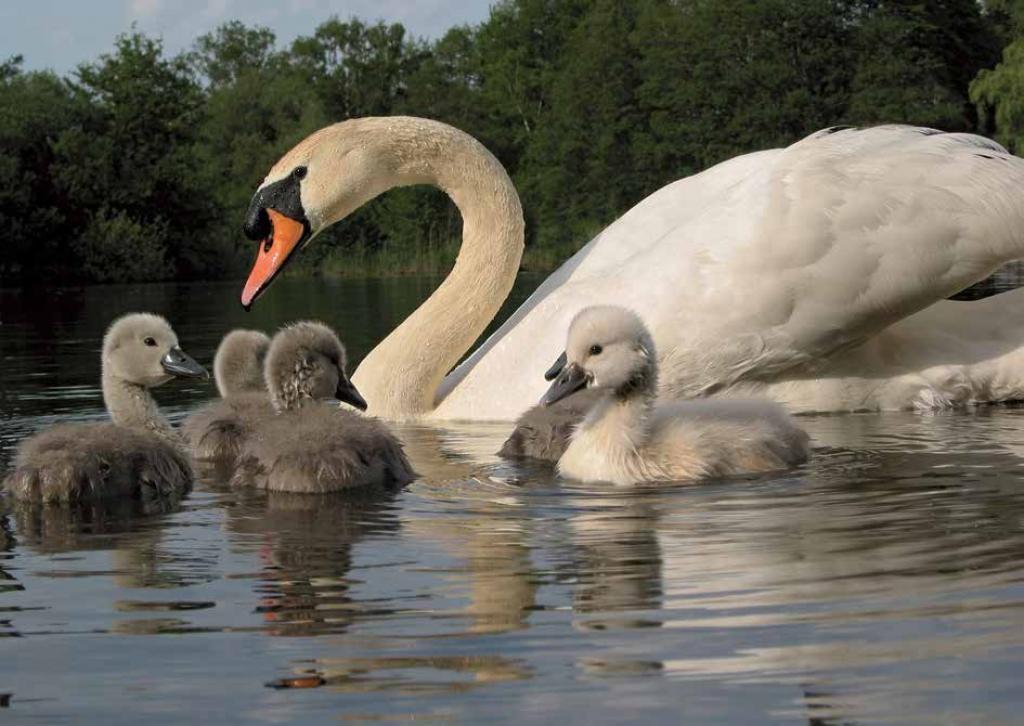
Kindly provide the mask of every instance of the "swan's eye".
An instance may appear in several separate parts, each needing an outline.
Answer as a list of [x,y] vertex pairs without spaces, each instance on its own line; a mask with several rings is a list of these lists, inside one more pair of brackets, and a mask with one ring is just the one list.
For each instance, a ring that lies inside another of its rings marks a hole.
[[594,344],[589,348],[589,354],[593,356],[600,355],[603,351],[602,345]]
[[298,166],[293,171],[293,175],[296,179],[301,180],[306,177],[308,170],[307,166]]
[[155,347],[157,344],[156,340],[152,337],[146,337],[144,340],[144,344],[147,346],[151,347]]

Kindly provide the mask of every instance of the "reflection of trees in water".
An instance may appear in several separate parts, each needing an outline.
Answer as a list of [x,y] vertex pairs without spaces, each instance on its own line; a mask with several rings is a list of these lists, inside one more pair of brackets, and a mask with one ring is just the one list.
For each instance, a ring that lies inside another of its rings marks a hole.
[[268,633],[279,635],[311,635],[342,631],[368,607],[354,601],[350,594],[353,546],[366,535],[395,531],[400,526],[393,510],[393,496],[355,497],[348,495],[304,495],[273,492],[246,492],[238,492],[236,502],[227,509],[226,527],[234,534],[252,535],[260,539],[258,555],[261,564],[259,586],[260,604],[256,607],[268,625]]

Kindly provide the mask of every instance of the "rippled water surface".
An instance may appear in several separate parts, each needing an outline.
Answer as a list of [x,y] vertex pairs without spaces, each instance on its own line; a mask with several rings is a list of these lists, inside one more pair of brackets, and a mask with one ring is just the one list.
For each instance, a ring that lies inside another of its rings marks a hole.
[[[494,456],[508,430],[500,425],[398,428],[421,479],[391,498],[359,501],[232,492],[207,478],[173,511],[141,511],[133,506],[34,510],[4,505],[0,544],[0,715],[40,722],[98,720],[129,723],[186,718],[275,721],[352,719],[446,721],[647,722],[1018,722],[1024,661],[1024,408],[996,407],[949,415],[845,415],[802,418],[817,447],[810,465],[784,476],[634,491],[561,482],[548,468],[512,467]],[[110,318],[131,309],[167,314],[188,351],[207,363],[221,334],[232,325],[272,328],[295,318],[320,317],[338,326],[357,359],[426,295],[436,280],[301,281],[282,279],[249,316],[237,306],[238,284],[159,285],[36,292],[0,290],[0,469],[5,468],[20,438],[56,420],[100,418],[98,346]],[[156,392],[163,408],[175,419],[215,393],[212,384],[171,383]],[[519,300],[537,281],[525,278],[516,291]]]

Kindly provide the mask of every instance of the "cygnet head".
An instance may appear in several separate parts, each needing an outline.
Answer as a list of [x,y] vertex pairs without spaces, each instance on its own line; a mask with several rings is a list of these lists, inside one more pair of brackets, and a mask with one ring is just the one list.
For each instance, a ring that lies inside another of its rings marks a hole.
[[104,375],[149,388],[161,385],[175,377],[208,378],[207,371],[179,347],[178,338],[168,322],[161,316],[145,313],[133,313],[115,320],[108,329],[103,341],[102,362]]
[[263,370],[264,363],[270,344],[270,339],[263,331],[236,329],[225,335],[217,349],[214,360],[214,376],[219,394],[223,397],[235,394],[266,391]]
[[336,398],[364,411],[368,405],[346,376],[346,352],[337,335],[325,324],[312,321],[303,321],[291,325],[278,332],[272,340],[265,364],[265,381],[275,408],[280,411],[294,409],[313,401]]
[[654,345],[649,332],[639,316],[627,309],[615,306],[592,306],[579,311],[570,325],[565,353],[548,372],[547,377],[555,380],[541,401],[542,405],[550,405],[583,388],[603,389],[622,397],[653,391],[656,383],[656,369]]

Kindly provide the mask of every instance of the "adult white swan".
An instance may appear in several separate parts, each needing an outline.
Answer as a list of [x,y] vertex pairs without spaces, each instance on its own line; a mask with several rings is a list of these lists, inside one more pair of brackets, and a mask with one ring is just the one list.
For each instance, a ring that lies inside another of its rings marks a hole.
[[[516,191],[500,163],[476,140],[448,125],[415,117],[358,118],[318,130],[285,155],[272,169],[254,197],[245,221],[246,236],[262,242],[241,300],[248,307],[295,253],[321,231],[388,189],[401,185],[434,184],[450,196],[463,216],[463,244],[452,272],[431,297],[364,359],[352,378],[375,414],[393,418],[512,419],[537,400],[546,388],[541,374],[559,354],[570,319],[583,306],[606,303],[631,307],[648,322],[664,360],[663,393],[676,396],[705,395],[738,386],[768,387],[782,398],[813,403],[802,408],[848,408],[869,396],[848,382],[853,378],[875,385],[915,372],[861,350],[859,359],[868,369],[840,370],[842,395],[833,395],[829,369],[889,326],[984,278],[1006,261],[1024,256],[1024,163],[987,138],[908,127],[825,130],[786,148],[744,155],[664,187],[635,206],[560,267],[481,347],[452,370],[495,314],[514,281],[523,248],[523,218]],[[904,322],[904,338],[931,334],[931,323]],[[972,331],[982,314],[965,307],[963,329]],[[959,354],[977,347],[976,340],[946,346]],[[916,361],[919,368],[956,361]]]

